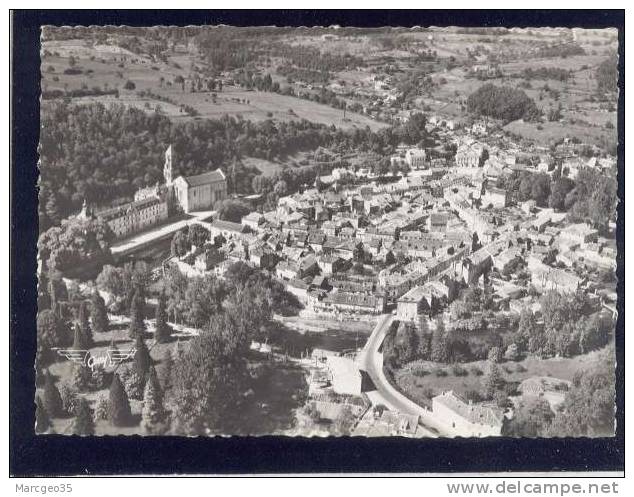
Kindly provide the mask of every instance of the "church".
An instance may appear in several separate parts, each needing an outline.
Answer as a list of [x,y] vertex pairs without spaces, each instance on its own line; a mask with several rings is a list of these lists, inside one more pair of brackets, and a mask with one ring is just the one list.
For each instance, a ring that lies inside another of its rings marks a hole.
[[[157,184],[137,191],[132,202],[96,213],[97,217],[107,222],[117,238],[125,238],[165,221],[176,212],[188,213],[197,211],[213,209],[214,204],[219,200],[224,200],[227,195],[227,189],[225,175],[220,169],[193,176],[180,176],[173,180],[173,167],[172,145],[165,151],[165,162],[163,171],[165,183],[161,185]],[[92,212],[85,203],[79,217],[92,217]]]
[[193,176],[179,176],[172,183],[172,149],[171,145],[166,152],[166,159],[164,169],[164,174],[166,185],[173,187],[173,197],[180,210],[185,213],[212,209],[216,202],[225,199],[227,195],[227,188],[225,175],[220,169]]

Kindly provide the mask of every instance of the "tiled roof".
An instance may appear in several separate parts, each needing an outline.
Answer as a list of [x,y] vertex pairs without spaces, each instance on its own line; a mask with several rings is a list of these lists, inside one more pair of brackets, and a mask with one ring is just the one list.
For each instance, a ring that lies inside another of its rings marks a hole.
[[184,181],[190,186],[193,187],[224,181],[225,179],[224,173],[220,169],[216,169],[216,170],[198,175],[192,176],[183,177]]
[[502,410],[496,407],[482,404],[470,404],[457,395],[452,391],[448,391],[436,396],[433,400],[442,404],[464,419],[473,424],[486,425],[496,427],[501,425],[503,421],[503,414]]

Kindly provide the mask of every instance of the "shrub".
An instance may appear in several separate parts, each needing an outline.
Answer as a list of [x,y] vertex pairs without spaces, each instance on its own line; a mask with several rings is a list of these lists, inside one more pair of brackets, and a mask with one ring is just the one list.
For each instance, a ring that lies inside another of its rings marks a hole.
[[107,420],[108,418],[109,406],[109,402],[108,397],[104,394],[100,394],[96,402],[94,413],[94,417],[95,421],[102,420]]
[[119,368],[119,376],[127,395],[130,399],[141,400],[143,396],[144,382],[142,378],[128,365],[126,365]]
[[469,373],[467,369],[457,364],[452,367],[452,372],[454,376],[462,377],[463,376],[468,376]]
[[129,80],[128,79],[124,85],[124,89],[129,90],[134,90],[136,87],[135,83],[133,81]]
[[465,400],[471,401],[475,403],[482,402],[484,399],[480,392],[476,390],[472,389],[465,391],[464,396]]
[[526,372],[527,370],[527,368],[521,364],[517,364],[516,367],[515,371],[518,372]]
[[443,369],[438,369],[435,371],[435,375],[438,377],[444,377],[448,376],[448,373]]
[[482,376],[483,374],[482,370],[478,367],[476,366],[474,366],[469,369],[471,369],[471,373],[475,375],[476,376]]
[[94,390],[100,390],[105,388],[109,385],[110,381],[108,375],[103,367],[94,367],[91,373],[91,385]]
[[415,376],[419,377],[423,377],[430,374],[430,372],[422,366],[417,366],[412,369],[412,374]]
[[434,389],[430,387],[427,387],[429,388],[425,388],[422,392],[422,395],[426,398],[431,400],[431,399],[437,395],[437,391]]
[[65,381],[60,387],[60,394],[62,401],[62,405],[63,409],[66,414],[74,416],[78,401],[77,391],[70,385]]

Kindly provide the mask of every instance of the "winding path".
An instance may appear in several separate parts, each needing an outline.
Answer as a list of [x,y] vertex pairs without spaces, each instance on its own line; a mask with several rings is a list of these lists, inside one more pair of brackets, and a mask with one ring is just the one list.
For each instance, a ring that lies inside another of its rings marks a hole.
[[390,384],[383,371],[383,355],[379,350],[395,318],[392,314],[384,314],[379,319],[377,324],[357,360],[360,369],[368,374],[377,390],[366,392],[373,405],[383,404],[391,410],[410,415],[416,415],[420,417],[420,421],[430,437],[440,436],[452,436],[434,419],[430,410],[420,406],[403,395]]

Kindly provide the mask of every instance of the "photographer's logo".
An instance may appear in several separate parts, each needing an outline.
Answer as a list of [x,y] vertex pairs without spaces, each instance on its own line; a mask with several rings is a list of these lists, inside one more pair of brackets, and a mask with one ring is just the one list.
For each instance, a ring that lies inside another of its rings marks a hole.
[[109,349],[96,355],[92,355],[89,350],[69,349],[58,349],[57,353],[65,357],[73,362],[89,368],[92,370],[96,367],[112,367],[120,364],[126,360],[132,358],[136,352],[135,348],[129,349]]

